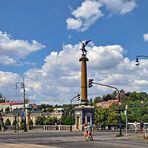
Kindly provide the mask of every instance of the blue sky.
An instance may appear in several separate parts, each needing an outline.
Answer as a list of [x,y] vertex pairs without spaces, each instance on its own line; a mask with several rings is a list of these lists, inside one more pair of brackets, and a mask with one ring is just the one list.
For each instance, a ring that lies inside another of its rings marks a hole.
[[[138,68],[134,67],[134,62],[136,55],[148,55],[148,28],[147,30],[148,22],[148,2],[145,0],[79,0],[61,0],[63,1],[55,0],[0,0],[0,77],[0,90],[6,97],[20,100],[21,92],[13,91],[13,84],[17,81],[21,81],[21,76],[24,75],[26,80],[26,85],[28,97],[32,102],[43,103],[67,103],[76,93],[80,91],[80,66],[79,59],[81,55],[79,50],[81,45],[80,42],[88,39],[92,40],[88,48],[88,57],[90,61],[88,64],[88,76],[93,77],[97,81],[117,86],[118,87],[127,91],[147,91],[148,81],[146,77],[148,64],[146,60],[142,60],[142,64]],[[94,97],[105,93],[109,93],[110,90],[100,87],[95,87],[89,91],[89,97]],[[11,91],[5,90],[9,87]]]

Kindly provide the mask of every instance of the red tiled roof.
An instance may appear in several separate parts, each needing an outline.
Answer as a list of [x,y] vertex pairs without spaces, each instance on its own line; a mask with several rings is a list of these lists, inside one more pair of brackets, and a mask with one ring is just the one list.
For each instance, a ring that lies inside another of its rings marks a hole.
[[24,103],[18,102],[1,102],[0,105],[20,105]]
[[120,101],[116,99],[114,100],[110,100],[97,103],[97,105],[102,107],[103,108],[109,108],[113,103],[118,104],[119,102]]

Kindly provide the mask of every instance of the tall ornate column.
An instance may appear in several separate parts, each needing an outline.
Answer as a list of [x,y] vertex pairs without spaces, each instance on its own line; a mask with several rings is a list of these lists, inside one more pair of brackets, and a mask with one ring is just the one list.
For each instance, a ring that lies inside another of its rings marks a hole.
[[87,63],[88,59],[85,54],[82,54],[82,56],[79,60],[81,63],[81,102],[83,102],[87,103],[88,102],[87,91]]
[[86,57],[87,51],[85,48],[85,46],[91,41],[89,40],[84,42],[80,42],[82,43],[82,49],[81,47],[82,53],[81,58],[79,60],[81,63],[81,100],[82,104],[79,106],[75,107],[75,125],[74,129],[77,130],[83,130],[83,128],[84,122],[86,124],[90,123],[88,124],[94,125],[94,106],[92,106],[88,105],[88,101],[87,90],[88,86],[87,88],[87,61],[88,61],[90,60]]

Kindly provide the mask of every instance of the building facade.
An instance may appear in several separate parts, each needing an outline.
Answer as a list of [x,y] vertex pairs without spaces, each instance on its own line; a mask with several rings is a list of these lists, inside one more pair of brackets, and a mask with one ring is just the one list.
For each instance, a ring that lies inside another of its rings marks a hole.
[[114,104],[118,105],[119,104],[119,100],[115,99],[117,100],[110,100],[97,103],[96,104],[97,107],[108,108],[109,108]]

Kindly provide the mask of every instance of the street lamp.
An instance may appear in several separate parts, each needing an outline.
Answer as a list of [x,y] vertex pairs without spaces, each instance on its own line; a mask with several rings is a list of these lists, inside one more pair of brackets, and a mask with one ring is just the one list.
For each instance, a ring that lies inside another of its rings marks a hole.
[[126,121],[126,134],[127,136],[128,126],[128,105],[126,103],[125,109]]
[[[73,116],[72,115],[72,102],[76,97],[78,102],[79,99],[80,101],[80,94],[78,94],[70,100],[70,114],[71,120]],[[72,133],[72,124],[70,124],[70,130]]]
[[135,60],[137,67],[140,63],[139,62],[139,58],[148,58],[148,56],[142,55],[138,55],[137,57],[136,55],[136,60]]
[[23,98],[24,100],[23,99],[24,111],[23,109],[24,113],[24,132],[27,132],[26,119],[26,106],[25,108],[26,100],[26,96],[25,85],[24,78],[23,76],[23,81],[21,82],[17,82],[16,84],[16,88],[17,90],[19,84],[23,90]]
[[100,85],[103,86],[115,89],[117,91],[118,95],[119,104],[117,112],[118,110],[119,114],[119,127],[120,131],[119,129],[119,135],[117,136],[122,136],[122,130],[121,123],[122,125],[121,120],[121,110],[122,112],[121,105],[121,99],[120,92],[116,87],[104,84],[94,82],[94,80],[93,79],[89,79],[89,87],[90,87],[94,86],[92,84]]

